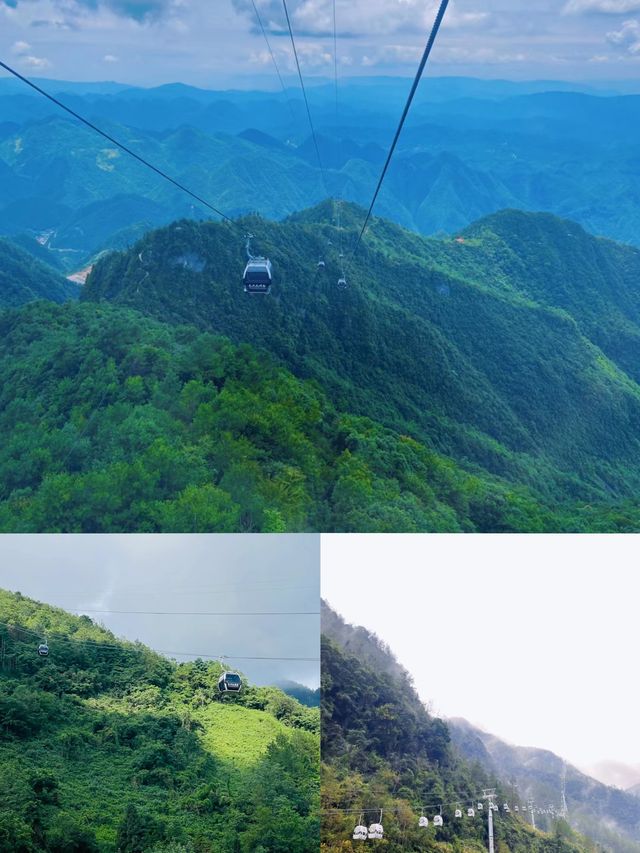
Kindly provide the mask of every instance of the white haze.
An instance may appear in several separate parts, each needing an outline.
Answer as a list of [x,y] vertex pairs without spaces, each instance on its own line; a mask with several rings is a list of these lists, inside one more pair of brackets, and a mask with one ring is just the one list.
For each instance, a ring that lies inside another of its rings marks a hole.
[[600,762],[640,763],[640,740],[637,735],[640,712],[640,692],[637,685],[638,605],[640,594],[637,539],[630,536],[325,536],[322,545],[322,592],[327,601],[350,622],[366,626],[385,640],[413,676],[421,698],[442,716],[461,717],[514,744],[549,749],[582,768],[593,768]]

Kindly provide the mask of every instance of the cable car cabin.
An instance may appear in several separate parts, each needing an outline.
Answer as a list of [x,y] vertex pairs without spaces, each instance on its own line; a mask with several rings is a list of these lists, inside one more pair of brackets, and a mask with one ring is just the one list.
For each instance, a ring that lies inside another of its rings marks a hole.
[[510,808],[508,804],[506,803],[504,803],[503,806],[503,810],[506,812],[510,812]]
[[477,805],[477,810],[479,811],[483,811],[484,808],[483,803],[479,802]]
[[382,824],[377,823],[370,825],[368,832],[368,839],[376,839],[378,840],[383,839],[383,828]]
[[48,656],[49,652],[49,648],[47,643],[40,643],[38,647],[38,655],[44,657]]
[[256,294],[268,294],[271,292],[272,278],[272,265],[269,259],[259,257],[250,259],[245,268],[243,279],[244,289],[245,293]]
[[443,826],[443,818],[441,815],[438,815],[434,816],[433,821],[434,826]]
[[317,265],[318,270],[324,270],[326,267],[326,265],[325,261],[321,260],[320,260]]
[[220,677],[218,681],[218,688],[221,693],[232,692],[239,693],[242,688],[242,681],[239,674],[232,672],[224,672]]
[[475,817],[475,810],[472,808],[468,808],[467,812],[467,816],[472,818]]
[[425,816],[421,816],[419,819],[419,828],[428,828],[429,824],[429,819]]
[[456,809],[455,812],[455,818],[461,818],[462,816],[462,812],[460,809]]
[[353,840],[367,840],[368,836],[368,832],[367,827],[362,825],[359,825],[355,827],[353,834]]
[[345,277],[341,277],[338,281],[338,289],[343,290],[347,288],[347,282]]

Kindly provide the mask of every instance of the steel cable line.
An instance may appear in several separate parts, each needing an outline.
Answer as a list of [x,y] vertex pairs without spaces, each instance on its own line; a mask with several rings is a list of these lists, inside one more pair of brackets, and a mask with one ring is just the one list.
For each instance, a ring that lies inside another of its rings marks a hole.
[[352,251],[350,261],[354,258],[360,245],[388,170],[409,112],[423,74],[442,24],[450,0],[442,0],[417,72],[415,77],[398,126],[370,205],[364,222]]
[[296,66],[311,131],[322,179],[327,197],[329,196],[328,188],[326,178],[312,116],[302,73],[288,9],[286,0],[282,0],[289,34],[293,51]]
[[251,0],[255,14],[259,24],[261,31],[269,52],[275,69],[290,112],[294,123],[296,122],[296,117],[290,100],[287,93],[283,78],[276,60],[275,55],[268,37],[267,32],[256,4],[255,0]]
[[[339,117],[340,113],[339,106],[339,83],[338,66],[337,43],[337,21],[336,0],[332,0],[333,24],[334,71],[335,105],[335,112],[336,132],[339,125]],[[340,265],[342,278],[345,277],[344,267],[343,238],[342,226],[341,222],[342,216],[341,203],[342,205],[341,193],[338,191],[337,208],[337,221]]]
[[185,611],[149,611],[127,610],[103,610],[95,609],[71,608],[70,612],[81,614],[143,615],[164,616],[182,616],[237,617],[251,617],[320,616],[320,611],[278,612],[267,611],[259,612],[207,612],[199,611],[195,612]]
[[220,661],[228,660],[261,661],[303,662],[320,662],[320,658],[308,657],[276,657],[260,656],[210,655],[205,655],[189,652],[172,652],[159,650],[159,653],[169,655],[196,657]]
[[240,230],[236,222],[209,202],[135,152],[129,147],[98,127],[80,114],[63,103],[1,60],[0,67],[5,70],[72,116],[164,179],[219,216],[236,229]]
[[137,645],[125,640],[124,644],[108,643],[102,643],[98,641],[68,638],[48,631],[37,632],[20,625],[0,622],[0,625],[10,630],[13,629],[40,639],[45,635],[57,644],[76,646],[85,646],[93,651],[104,650],[132,654],[150,653],[160,655],[167,655],[184,656],[221,661],[226,660],[256,660],[294,662],[319,662],[320,658],[309,657],[245,656],[223,654],[219,655],[202,654],[190,652],[182,652],[166,650],[156,650],[141,644]]

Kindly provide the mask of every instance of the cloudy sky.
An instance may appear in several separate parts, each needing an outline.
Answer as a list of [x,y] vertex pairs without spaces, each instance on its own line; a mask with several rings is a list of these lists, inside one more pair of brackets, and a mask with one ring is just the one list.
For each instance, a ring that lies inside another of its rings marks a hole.
[[403,536],[389,537],[323,536],[322,557],[322,592],[327,601],[351,623],[364,625],[385,640],[412,675],[421,698],[442,716],[460,716],[513,744],[551,749],[581,768],[591,769],[603,761],[636,765],[636,779],[640,781],[640,740],[637,735],[640,701],[637,679],[640,584],[637,548],[633,537]]
[[[259,82],[266,89],[277,82],[266,46],[257,24],[251,0],[0,0],[0,55],[32,75],[71,80],[114,80],[146,85],[180,81],[213,88]],[[637,77],[640,70],[640,0],[487,0],[452,0],[440,41],[434,53],[432,73],[520,79],[614,80]],[[340,36],[339,61],[344,75],[407,75],[413,72],[435,13],[436,0],[336,0]],[[331,32],[332,0],[288,0],[306,75],[328,75],[333,63]],[[293,70],[290,46],[283,29],[282,0],[255,0],[273,42],[274,51],[286,73]]]
[[[95,611],[149,611],[178,613],[227,612],[317,612],[319,608],[319,536],[178,535],[146,536],[7,536],[0,536],[0,588],[8,589],[73,612],[85,612],[120,636],[143,642],[158,651],[171,652],[179,661],[207,655],[290,657],[319,658],[319,618],[315,616],[218,617],[100,613]],[[256,683],[270,683],[287,677],[315,688],[319,683],[319,663],[304,662],[278,662],[232,661]]]

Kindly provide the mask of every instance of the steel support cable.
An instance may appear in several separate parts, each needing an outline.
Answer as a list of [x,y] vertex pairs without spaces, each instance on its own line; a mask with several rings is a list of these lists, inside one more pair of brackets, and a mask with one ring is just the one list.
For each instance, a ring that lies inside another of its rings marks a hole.
[[160,655],[169,655],[195,657],[214,660],[253,660],[299,662],[319,662],[320,658],[310,657],[241,656],[233,655],[215,655],[152,649],[143,645],[136,645],[127,640],[124,644],[110,643],[103,643],[99,641],[68,638],[51,632],[44,631],[38,632],[21,625],[0,622],[0,625],[10,630],[14,630],[41,639],[46,636],[52,643],[76,647],[83,646],[94,651],[116,651],[122,653],[133,654],[150,653]]
[[[335,110],[336,132],[339,126],[339,117],[340,113],[339,106],[339,81],[338,66],[337,43],[337,12],[336,10],[337,0],[332,0],[333,22],[334,73],[335,103]],[[344,268],[343,244],[341,198],[341,193],[338,191],[337,210],[337,220],[339,251],[339,256],[342,278],[345,275]]]
[[8,65],[0,59],[0,67],[8,72],[95,132],[183,192],[202,205],[213,212],[235,228],[240,230],[236,222],[209,202],[172,177],[161,169],[157,167],[123,143],[100,128],[71,108]]
[[329,198],[329,193],[324,168],[310,108],[300,64],[294,36],[286,0],[282,0],[289,34],[293,51],[294,58],[301,87],[309,124],[311,131],[316,154],[326,194]]
[[268,37],[267,32],[256,4],[255,0],[251,0],[256,17],[264,39],[271,57],[277,75],[283,92],[285,96],[293,121],[296,122],[296,117],[290,100],[287,94],[287,90],[270,42]]
[[298,611],[274,612],[270,611],[254,612],[207,612],[199,611],[195,612],[181,611],[156,611],[122,610],[112,610],[84,609],[78,608],[71,611],[76,614],[125,615],[181,616],[236,617],[279,617],[292,616],[296,617],[305,616],[321,616],[320,611]]
[[382,171],[364,222],[351,254],[350,261],[355,257],[369,222],[380,191],[388,170],[413,101],[442,24],[450,0],[442,0],[417,72],[415,77],[396,132]]

